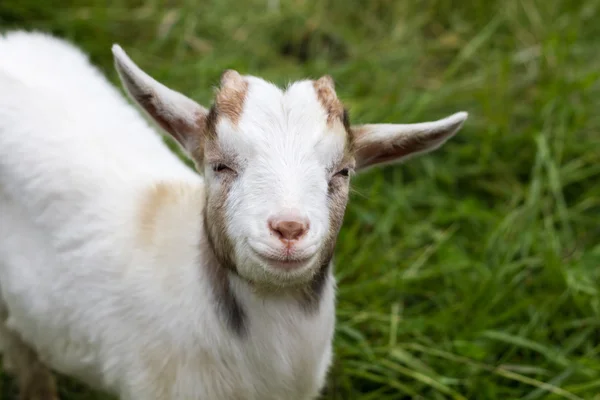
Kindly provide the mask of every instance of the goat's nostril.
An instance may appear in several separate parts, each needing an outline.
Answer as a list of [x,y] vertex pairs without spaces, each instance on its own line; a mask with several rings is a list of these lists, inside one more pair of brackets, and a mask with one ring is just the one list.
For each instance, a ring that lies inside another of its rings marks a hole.
[[308,223],[303,221],[293,220],[276,220],[278,221],[273,221],[269,224],[271,229],[280,239],[289,240],[297,240],[305,234],[308,229]]

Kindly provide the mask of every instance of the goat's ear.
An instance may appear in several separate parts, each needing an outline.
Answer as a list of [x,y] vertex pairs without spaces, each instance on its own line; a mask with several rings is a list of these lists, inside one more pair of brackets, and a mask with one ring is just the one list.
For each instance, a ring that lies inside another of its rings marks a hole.
[[357,171],[377,165],[399,162],[409,157],[429,152],[436,149],[457,133],[469,115],[465,112],[459,112],[438,121],[410,124],[371,124],[352,126],[354,137],[356,167]]
[[166,131],[191,155],[196,153],[202,143],[202,136],[208,113],[207,109],[180,93],[170,89],[157,81],[143,71],[133,62],[119,45],[113,44],[112,49],[115,66],[122,83],[130,96],[143,110]]

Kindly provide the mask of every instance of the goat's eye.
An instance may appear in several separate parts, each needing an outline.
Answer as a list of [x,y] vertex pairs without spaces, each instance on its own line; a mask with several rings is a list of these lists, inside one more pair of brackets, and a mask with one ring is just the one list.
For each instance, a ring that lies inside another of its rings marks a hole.
[[336,173],[336,176],[341,176],[345,177],[349,176],[349,168],[344,168]]
[[217,163],[212,165],[212,170],[215,172],[226,172],[231,171],[233,170],[226,165],[222,163]]

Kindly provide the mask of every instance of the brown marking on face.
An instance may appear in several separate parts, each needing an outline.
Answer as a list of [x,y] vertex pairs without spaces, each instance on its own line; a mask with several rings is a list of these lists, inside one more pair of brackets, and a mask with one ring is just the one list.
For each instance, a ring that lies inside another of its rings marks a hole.
[[215,261],[207,264],[213,295],[214,302],[218,312],[223,318],[226,325],[239,336],[244,336],[247,330],[247,319],[245,310],[239,302],[231,287],[231,283],[229,277],[230,272],[221,265],[216,259]]
[[313,86],[315,90],[318,99],[327,114],[327,120],[328,124],[333,124],[334,121],[338,121],[343,122],[344,118],[344,109],[343,105],[336,95],[334,81],[329,75],[326,75],[313,82]]
[[347,108],[344,108],[343,114],[342,123],[347,134],[347,138],[345,151],[348,153],[352,153],[354,149],[354,137],[350,121],[350,116],[349,112]]
[[200,133],[198,136],[200,140],[197,141],[190,152],[191,158],[195,165],[197,171],[201,173],[204,169],[205,153],[205,148],[210,147],[210,143],[214,143],[217,137],[216,132],[216,127],[218,116],[218,112],[214,104],[207,113],[197,116],[198,125],[200,126]]
[[[332,272],[331,270],[332,266],[331,262],[334,254],[338,236],[342,225],[349,196],[349,178],[342,176],[334,176],[329,183],[328,194],[329,220],[329,230],[321,251],[321,257],[319,263],[319,269],[312,278],[309,284],[303,289],[300,303],[306,312],[312,313],[318,309],[326,283],[331,278]],[[347,167],[354,168],[354,139],[351,128],[347,109],[341,107],[341,118],[336,118],[330,121],[332,129],[340,131],[347,136],[343,154],[333,171],[336,172],[341,169]]]
[[[229,274],[237,272],[233,256],[233,246],[226,233],[226,210],[225,205],[234,177],[223,174],[213,192],[208,187],[204,193],[205,206],[201,208],[203,229],[205,233],[203,242],[199,245],[209,250],[204,252],[206,258],[205,265],[211,284],[215,306],[229,328],[238,334],[243,335],[246,329],[246,313],[230,288]],[[201,132],[202,142],[191,152],[191,156],[199,171],[203,170],[205,164],[222,161],[230,165],[230,161],[220,148],[217,141],[216,130],[217,120],[222,113],[230,113],[235,110],[230,107],[234,103],[229,103],[223,111],[222,105],[214,104],[207,114],[199,116],[199,125],[203,127]],[[161,202],[160,191],[146,208],[153,209],[155,203]],[[146,212],[144,218],[148,221],[152,220],[152,212]],[[240,106],[244,105],[242,100]]]
[[218,177],[219,182],[213,184],[213,188],[207,190],[207,206],[204,212],[204,221],[209,243],[217,258],[224,267],[232,271],[237,271],[233,257],[234,247],[226,232],[226,205],[229,193],[233,184],[234,176],[227,172],[225,172]]
[[343,158],[344,162],[353,166],[354,166],[355,138],[351,127],[349,114],[348,109],[344,108],[342,121],[342,125],[344,129],[346,136],[346,140],[344,150]]
[[192,160],[196,163],[197,168],[201,165],[202,160],[204,143],[206,139],[207,124],[209,123],[209,112],[204,111],[198,113],[194,116],[195,126],[197,127],[194,133],[188,138],[187,147],[186,145],[187,150],[191,156]]
[[219,112],[215,103],[210,109],[207,117],[204,129],[204,136],[207,141],[212,140],[217,140],[217,135],[216,128],[219,117]]
[[227,117],[233,125],[237,125],[241,117],[248,89],[248,83],[238,72],[231,70],[226,70],[221,77],[221,86],[216,95],[215,103],[215,107],[219,115]]
[[313,312],[317,310],[327,281],[331,275],[331,263],[335,250],[337,240],[343,221],[346,207],[349,195],[349,178],[341,176],[334,176],[330,182],[328,192],[329,222],[329,230],[321,251],[320,267],[319,269],[305,290],[301,304],[307,312]]
[[231,257],[233,249],[230,242],[224,234],[224,225],[220,225],[222,222],[219,216],[213,224],[213,218],[207,214],[205,209],[204,216],[204,224],[206,232],[205,241],[201,245],[206,246],[213,251],[207,252],[209,256],[205,263],[210,281],[213,294],[213,300],[218,312],[223,318],[226,325],[234,332],[240,336],[244,336],[247,330],[247,319],[245,310],[238,300],[231,287],[230,274],[237,274],[234,262]]
[[[219,175],[218,182],[214,182],[206,192],[206,205],[203,215],[203,221],[206,234],[206,246],[210,248],[213,255],[207,262],[207,266],[216,305],[229,327],[239,335],[243,335],[246,329],[246,313],[231,289],[229,277],[232,273],[237,275],[237,270],[234,259],[234,247],[226,231],[226,202],[235,179],[234,173],[225,172]],[[232,164],[222,152],[215,140],[209,140],[206,144],[205,155],[208,161],[223,161],[227,164]]]

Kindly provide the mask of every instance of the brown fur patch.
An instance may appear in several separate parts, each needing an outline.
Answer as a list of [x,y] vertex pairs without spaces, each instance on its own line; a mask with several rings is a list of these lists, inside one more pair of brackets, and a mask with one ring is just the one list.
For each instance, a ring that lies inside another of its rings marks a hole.
[[317,97],[328,116],[328,123],[331,124],[337,120],[344,122],[344,109],[343,105],[336,95],[334,81],[329,75],[326,75],[313,82],[313,84]]
[[143,93],[137,95],[136,98],[140,104],[154,119],[162,128],[173,136],[180,144],[185,145],[187,137],[183,134],[187,126],[187,121],[180,118],[167,118],[162,114],[160,106],[157,105],[157,99],[154,93]]
[[424,134],[390,136],[387,140],[375,141],[371,141],[368,136],[377,128],[376,125],[360,125],[352,128],[354,144],[357,163],[357,169],[364,168],[371,165],[389,162],[406,156],[426,150],[438,142],[444,139],[448,134],[448,128]]
[[152,245],[154,241],[158,216],[161,209],[173,196],[171,185],[166,183],[160,183],[151,188],[144,199],[140,213],[140,223],[139,236],[143,244]]
[[[244,334],[246,327],[246,316],[242,307],[238,302],[230,286],[229,273],[238,274],[233,257],[234,247],[226,232],[226,202],[232,185],[234,181],[234,175],[221,174],[219,185],[215,191],[207,190],[206,197],[207,206],[204,211],[203,220],[207,243],[214,254],[214,259],[209,260],[207,266],[213,289],[217,306],[231,329],[240,335]],[[207,143],[206,153],[209,160],[218,160],[224,157],[213,140]]]
[[344,156],[343,158],[349,162],[354,159],[355,143],[355,138],[351,127],[349,114],[348,110],[344,108],[342,122],[342,124],[346,133],[346,142],[344,150]]
[[[223,318],[227,326],[239,336],[243,336],[246,332],[247,328],[246,313],[244,309],[233,292],[230,280],[230,274],[235,272],[235,267],[231,260],[223,260],[224,254],[220,250],[215,248],[215,243],[219,242],[212,239],[210,233],[206,235],[207,241],[207,245],[212,249],[214,256],[207,260],[206,266],[212,288],[214,301],[219,313]],[[208,224],[205,212],[205,224]]]
[[182,206],[186,199],[192,198],[198,200],[198,209],[204,208],[204,198],[202,194],[202,186],[192,185],[186,182],[180,182],[166,181],[157,183],[148,189],[142,201],[139,216],[139,238],[141,243],[147,245],[154,245],[157,232],[158,234],[161,214],[169,204],[175,207]]
[[311,312],[317,310],[325,285],[331,274],[330,268],[336,245],[338,235],[342,225],[349,194],[349,178],[340,176],[333,178],[329,186],[328,196],[329,218],[330,226],[329,231],[322,249],[322,255],[320,263],[320,268],[305,291],[303,297],[302,304],[306,311]]
[[195,131],[192,138],[188,138],[187,150],[195,164],[197,170],[200,170],[203,160],[203,153],[204,145],[206,138],[207,126],[209,122],[209,117],[210,111],[196,113],[195,119],[195,124],[197,127],[197,131]]
[[233,180],[234,176],[228,176],[226,172],[222,177],[218,187],[214,193],[212,190],[207,190],[207,205],[204,214],[204,220],[210,244],[218,259],[224,264],[223,266],[233,271],[236,271],[235,264],[232,257],[234,248],[226,232],[226,203]]
[[215,104],[216,109],[219,115],[225,116],[235,125],[238,123],[243,111],[243,108],[248,89],[248,83],[238,72],[231,70],[226,70],[221,77],[221,86],[216,95]]
[[[140,105],[161,127],[175,138],[184,147],[188,146],[190,135],[194,132],[200,133],[201,129],[201,125],[193,125],[200,120],[191,121],[183,117],[171,114],[165,115],[163,106],[160,99],[154,91],[141,91],[138,84],[128,72],[120,74],[130,94]],[[206,110],[200,109],[204,112]]]
[[205,134],[207,138],[216,138],[216,127],[219,115],[216,105],[213,105],[210,109],[206,119],[205,130]]

